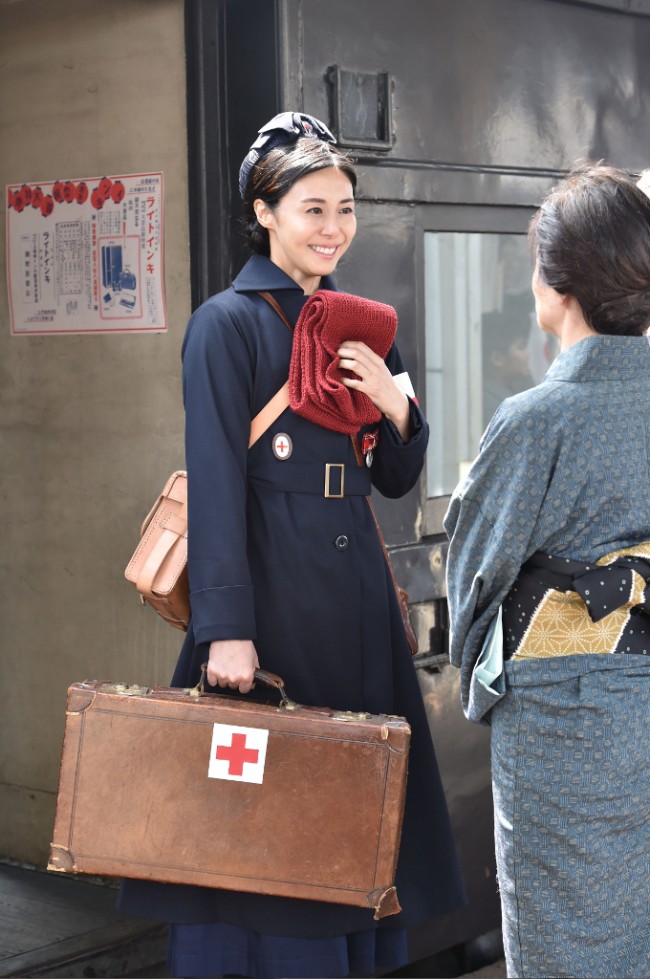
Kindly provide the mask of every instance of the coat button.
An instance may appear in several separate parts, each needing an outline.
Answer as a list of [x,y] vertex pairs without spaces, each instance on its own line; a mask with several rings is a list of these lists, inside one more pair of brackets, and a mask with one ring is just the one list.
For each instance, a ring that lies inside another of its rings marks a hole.
[[347,536],[343,535],[339,535],[334,542],[337,549],[341,551],[347,549],[349,541]]

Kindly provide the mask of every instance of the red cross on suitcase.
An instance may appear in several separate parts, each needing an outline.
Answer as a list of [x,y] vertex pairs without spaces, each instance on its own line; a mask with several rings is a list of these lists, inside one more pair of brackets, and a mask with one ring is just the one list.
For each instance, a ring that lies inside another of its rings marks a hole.
[[54,831],[49,870],[142,878],[341,903],[375,909],[375,919],[400,911],[394,884],[406,784],[410,729],[405,719],[384,715],[357,714],[294,705],[286,696],[280,678],[258,671],[257,678],[278,687],[283,699],[278,706],[222,695],[202,694],[200,689],[146,688],[88,681],[70,686]]

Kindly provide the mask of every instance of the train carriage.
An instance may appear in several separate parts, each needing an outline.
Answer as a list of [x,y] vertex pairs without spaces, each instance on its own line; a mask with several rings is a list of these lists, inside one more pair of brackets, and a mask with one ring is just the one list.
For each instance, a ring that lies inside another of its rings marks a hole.
[[423,924],[410,934],[411,959],[421,959],[499,928],[500,914],[493,849],[488,729],[468,724],[461,713],[457,672],[448,664],[443,518],[449,495],[475,454],[481,434],[500,400],[539,381],[557,351],[536,329],[525,231],[539,199],[577,158],[604,159],[636,171],[650,161],[650,0],[588,3],[549,0],[291,0],[188,3],[187,8],[194,305],[225,285],[242,262],[236,223],[230,219],[237,167],[260,120],[292,107],[322,118],[360,166],[359,228],[355,247],[337,270],[338,286],[396,306],[399,314],[399,344],[432,428],[426,470],[418,487],[402,500],[376,503],[398,580],[408,593],[420,647],[416,662],[471,900],[466,910]]
[[[0,0],[3,88],[0,118],[7,203],[4,265],[25,261],[23,301],[27,310],[33,251],[14,230],[30,219],[41,236],[60,222],[64,273],[84,282],[65,242],[83,209],[70,195],[38,212],[17,190],[69,183],[139,175],[165,179],[161,203],[161,263],[155,267],[167,304],[152,330],[137,332],[142,273],[113,235],[96,250],[97,300],[117,314],[94,328],[77,296],[62,294],[60,305],[75,336],[62,336],[53,328],[54,302],[20,335],[9,328],[18,286],[0,295],[6,328],[0,339],[5,380],[5,573],[2,586],[6,680],[0,801],[1,862],[33,870],[45,866],[51,837],[68,685],[88,677],[151,685],[169,682],[181,636],[137,603],[123,577],[143,516],[169,472],[183,467],[183,419],[179,354],[189,311],[229,284],[245,260],[236,219],[238,167],[259,124],[281,110],[301,109],[323,120],[359,165],[358,235],[335,274],[338,287],[393,305],[399,314],[398,345],[432,429],[426,465],[419,484],[401,500],[374,500],[397,580],[408,593],[420,650],[415,660],[470,898],[467,908],[410,931],[411,974],[436,974],[431,957],[440,956],[438,974],[463,970],[461,952],[500,930],[500,910],[494,855],[488,728],[469,724],[461,713],[458,672],[449,664],[445,569],[447,546],[442,524],[450,494],[472,460],[489,417],[502,397],[538,382],[557,351],[535,327],[526,229],[540,199],[577,158],[603,159],[637,172],[650,166],[650,0],[110,0]],[[101,213],[102,224],[129,203],[119,198]],[[34,927],[41,948],[42,915]]]

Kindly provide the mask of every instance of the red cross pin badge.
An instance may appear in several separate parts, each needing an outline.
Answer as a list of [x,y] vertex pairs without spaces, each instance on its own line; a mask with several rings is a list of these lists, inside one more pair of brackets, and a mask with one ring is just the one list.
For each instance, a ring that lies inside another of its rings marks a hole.
[[213,726],[213,733],[208,771],[208,777],[261,784],[263,780],[268,739],[268,730],[235,726],[216,723]]
[[285,433],[277,433],[272,440],[272,451],[276,458],[280,460],[286,460],[291,456],[293,447],[291,438]]
[[379,431],[378,429],[372,432],[366,433],[362,437],[362,451],[367,467],[370,468],[373,461],[373,451],[379,443]]

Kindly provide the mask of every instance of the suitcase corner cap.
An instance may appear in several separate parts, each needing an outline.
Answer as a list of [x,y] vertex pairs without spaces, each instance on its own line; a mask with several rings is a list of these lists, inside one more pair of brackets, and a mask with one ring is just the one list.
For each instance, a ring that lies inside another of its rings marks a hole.
[[396,887],[392,886],[387,889],[379,889],[370,893],[369,898],[370,903],[375,909],[374,920],[379,920],[384,917],[396,914],[402,910],[398,900]]
[[96,695],[96,691],[94,685],[87,681],[82,682],[84,683],[74,684],[69,688],[68,693],[67,706],[66,710],[67,714],[76,714],[84,711],[91,707],[94,702]]
[[47,871],[63,872],[74,872],[75,868],[75,862],[73,857],[68,849],[59,845],[52,844],[50,850],[50,857],[47,867]]
[[389,749],[399,753],[409,752],[411,732],[409,726],[404,724],[401,718],[395,718],[395,719],[382,724],[380,731],[381,739],[386,742]]

